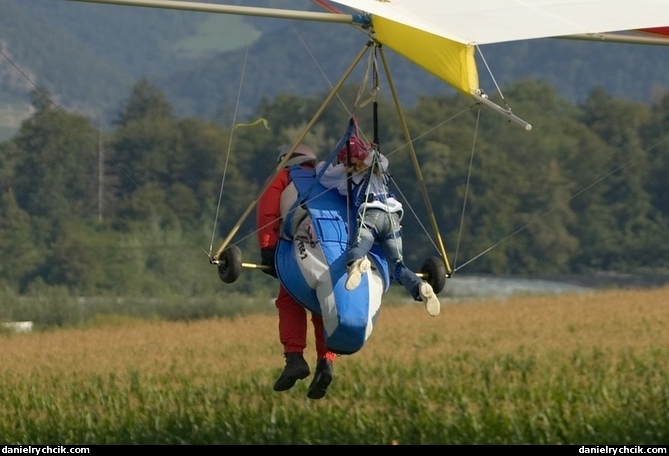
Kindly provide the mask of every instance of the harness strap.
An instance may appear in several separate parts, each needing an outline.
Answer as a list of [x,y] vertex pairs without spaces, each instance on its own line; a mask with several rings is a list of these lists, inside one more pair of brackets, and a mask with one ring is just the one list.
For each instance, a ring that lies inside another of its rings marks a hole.
[[[296,199],[291,206],[284,218],[283,229],[283,238],[289,240],[293,240],[292,226],[298,226],[308,214],[305,204],[306,196],[301,195],[298,187],[298,194]],[[314,175],[313,170],[303,168],[299,165],[294,165],[289,168],[289,179],[294,182],[299,179]],[[300,212],[301,220],[294,224],[294,219],[296,212]],[[297,211],[298,207],[302,207],[303,211]]]

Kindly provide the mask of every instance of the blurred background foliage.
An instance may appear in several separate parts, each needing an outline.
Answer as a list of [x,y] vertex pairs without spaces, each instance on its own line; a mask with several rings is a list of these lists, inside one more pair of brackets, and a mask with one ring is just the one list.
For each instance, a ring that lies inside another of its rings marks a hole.
[[[34,113],[22,123],[16,135],[0,144],[0,285],[20,297],[53,287],[76,296],[166,297],[171,296],[205,297],[231,293],[252,294],[276,288],[276,282],[264,274],[246,270],[234,284],[222,284],[206,255],[214,253],[274,170],[279,147],[292,142],[309,121],[325,94],[313,97],[282,95],[264,100],[246,121],[264,117],[270,129],[258,125],[233,129],[215,122],[176,116],[162,91],[143,78],[134,85],[111,129],[101,130],[91,119],[55,106],[43,90],[33,91]],[[514,111],[531,121],[534,130],[527,132],[486,108],[480,110],[458,94],[423,98],[405,114],[438,226],[455,267],[462,265],[467,273],[518,275],[581,274],[597,271],[666,272],[669,267],[669,247],[665,241],[669,211],[666,177],[669,172],[669,93],[650,106],[609,96],[603,89],[595,89],[582,105],[560,98],[548,83],[525,79],[504,90],[514,102]],[[427,257],[437,255],[408,149],[392,101],[379,98],[379,136],[381,151],[389,157],[394,189],[407,208],[403,222],[406,262],[417,271]],[[305,140],[325,160],[345,131],[357,87],[345,86],[340,95],[343,103],[329,105]],[[259,262],[253,214],[242,223],[232,242],[241,248],[245,262]],[[372,107],[357,112],[363,132],[372,139]]]

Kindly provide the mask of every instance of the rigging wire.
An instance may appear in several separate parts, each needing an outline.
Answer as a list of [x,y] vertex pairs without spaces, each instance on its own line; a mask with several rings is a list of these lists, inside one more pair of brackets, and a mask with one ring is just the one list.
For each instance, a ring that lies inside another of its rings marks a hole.
[[473,167],[473,161],[475,153],[475,147],[480,121],[481,110],[480,105],[477,114],[477,118],[476,118],[474,134],[467,175],[465,188],[465,192],[463,199],[459,228],[453,262],[454,273],[457,269],[457,259],[462,237],[462,234],[465,222],[465,217],[471,178],[471,174]]
[[[357,94],[352,115],[354,115],[362,108],[366,106],[370,103],[376,103],[378,100],[379,89],[378,82],[378,73],[377,46],[373,46],[369,53],[365,70],[363,74],[363,78]],[[371,88],[369,91],[370,96],[367,99],[363,100],[365,89],[370,78],[371,73],[372,81]],[[361,132],[365,140],[369,142],[365,137],[364,132]]]
[[4,51],[0,50],[0,55],[2,55],[33,87],[39,93],[53,106],[62,114],[67,118],[69,118],[69,115],[49,97],[47,92],[42,88],[36,85],[26,73],[20,68],[16,64]]
[[462,264],[454,271],[462,268],[484,255],[506,241],[520,233],[561,207],[597,185],[609,177],[626,167],[634,161],[669,140],[669,137],[659,141],[647,149],[631,156],[628,160],[624,162],[575,193],[568,198],[555,204],[547,210],[516,230],[482,251],[467,261]]
[[[432,235],[424,224],[411,203],[391,174],[390,177],[391,182],[403,201],[403,205],[409,210],[436,251],[440,250],[439,249]],[[412,143],[414,143],[423,137],[470,111],[472,108],[478,106],[476,104],[459,112],[426,130],[421,134],[412,138]],[[402,144],[392,151],[385,154],[388,157],[390,157],[408,145],[406,144]]]
[[[65,120],[73,124],[75,120],[74,116],[60,106],[51,98],[46,90],[35,83],[26,72],[21,69],[7,54],[0,49],[0,55],[6,59],[9,63],[35,90],[41,96],[63,116]],[[123,165],[116,160],[106,156],[105,161],[115,170],[121,174],[131,183],[137,188],[139,188],[139,184],[127,171]],[[86,133],[84,137],[91,145],[97,149],[100,147],[99,142],[100,135],[102,134],[101,127],[99,127],[97,137],[92,137]],[[167,245],[164,243],[159,246],[161,248],[182,246],[178,244]],[[143,248],[157,249],[157,246],[148,246]],[[192,240],[193,238],[189,233],[185,234]]]
[[249,52],[250,43],[247,43],[245,51],[243,63],[240,75],[240,78],[235,106],[230,133],[227,152],[225,158],[223,173],[220,186],[217,205],[214,220],[209,248],[207,255],[211,261],[217,222],[219,215],[222,202],[223,192],[232,146],[237,117],[239,110],[241,95]]
[[504,96],[500,87],[497,82],[491,69],[489,66],[481,49],[477,44],[476,47],[477,51],[492,80],[494,85],[504,104],[509,109],[509,106]]
[[[291,26],[294,32],[299,40],[302,44],[308,54],[311,58],[317,68],[328,85],[331,90],[335,86],[328,77],[309,47],[302,35],[298,30],[294,23],[295,22],[291,22]],[[337,99],[350,117],[352,114],[348,107],[342,98],[337,93],[336,96]]]
[[[30,85],[32,85],[36,92],[40,94],[51,105],[69,122],[74,122],[74,118],[51,98],[46,90],[35,83],[26,72],[23,71],[6,53],[0,49],[0,53]],[[137,187],[139,187],[137,183],[125,170],[119,163],[114,160],[109,160],[109,162],[127,178],[131,182]],[[98,139],[87,136],[87,138],[94,147],[99,148]],[[100,130],[98,128],[98,135],[100,134]]]

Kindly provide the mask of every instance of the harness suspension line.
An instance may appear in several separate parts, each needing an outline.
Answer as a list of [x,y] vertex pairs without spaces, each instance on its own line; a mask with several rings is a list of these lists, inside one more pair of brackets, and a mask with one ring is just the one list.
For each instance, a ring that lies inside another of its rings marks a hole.
[[[380,146],[379,129],[378,100],[378,95],[380,91],[379,86],[379,79],[378,64],[376,56],[376,51],[380,48],[375,48],[375,55],[373,71],[373,78],[374,82],[373,89],[373,141],[372,145],[373,149],[373,156],[372,165],[370,169],[369,179],[371,179],[371,174],[375,172],[381,173],[381,178],[383,186],[381,197],[382,203],[387,205],[387,199],[390,193],[389,188],[389,180],[386,175],[381,171],[379,161]],[[391,227],[391,235],[393,239],[396,239],[400,233],[401,225],[396,224],[390,212],[386,212],[387,219]],[[397,257],[403,262],[403,257],[402,252],[397,249],[398,245],[395,243]],[[368,186],[366,198],[368,198],[369,190]]]
[[[367,60],[367,64],[363,76],[363,80],[359,87],[355,102],[351,119],[355,127],[355,135],[359,138],[364,138],[364,134],[360,131],[355,117],[361,108],[372,102],[375,108],[378,104],[378,69],[376,51],[378,48],[378,43],[374,41],[370,41],[371,50]],[[351,160],[350,142],[347,140],[347,171],[346,175],[347,179],[347,212],[350,216],[351,211],[351,207],[356,207],[356,202],[362,204],[363,201],[352,201],[353,197],[359,198],[359,194],[353,195],[353,176],[350,171],[352,165]],[[366,212],[366,206],[363,205],[360,213],[356,213],[354,221],[357,225],[355,243],[360,242],[360,229],[364,224],[363,220]],[[370,188],[369,183],[370,174],[367,174],[374,168],[370,167],[368,171],[362,179],[360,185],[365,185],[364,197],[364,201],[368,200]],[[371,72],[373,84],[370,93],[370,98],[362,101],[366,86]],[[374,110],[374,142],[378,143],[378,121],[376,107]],[[351,225],[350,218],[347,225]]]

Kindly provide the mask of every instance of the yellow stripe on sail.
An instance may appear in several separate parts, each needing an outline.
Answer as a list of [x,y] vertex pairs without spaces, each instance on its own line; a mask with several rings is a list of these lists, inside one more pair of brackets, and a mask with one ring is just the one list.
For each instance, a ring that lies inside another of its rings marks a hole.
[[393,21],[375,15],[372,21],[376,39],[381,43],[402,55],[465,94],[470,95],[479,89],[478,73],[474,56],[474,46],[460,43]]

